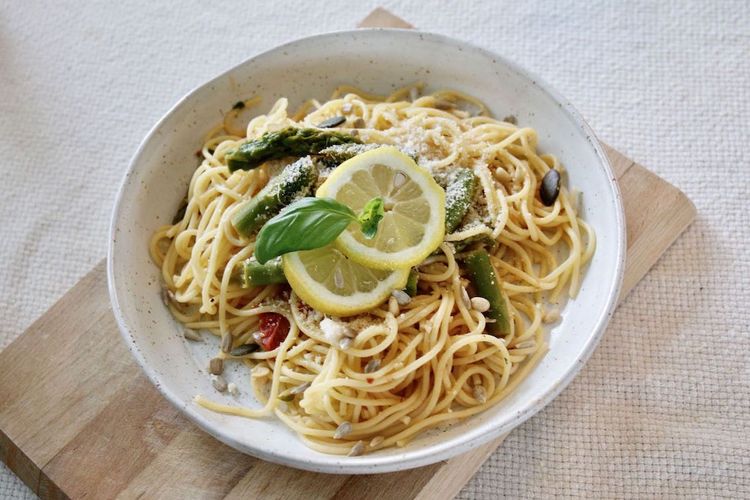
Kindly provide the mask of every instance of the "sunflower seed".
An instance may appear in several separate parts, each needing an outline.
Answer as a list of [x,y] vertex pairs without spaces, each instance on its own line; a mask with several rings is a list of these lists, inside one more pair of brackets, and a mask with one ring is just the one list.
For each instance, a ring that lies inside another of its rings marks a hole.
[[233,339],[231,334],[227,333],[224,333],[221,339],[221,344],[220,348],[222,352],[227,353],[231,350],[232,346]]
[[402,306],[409,304],[411,300],[411,298],[407,293],[402,290],[394,290],[390,293],[396,300],[399,305]]
[[349,348],[352,344],[352,339],[347,337],[346,337],[339,339],[339,347],[341,350],[345,350]]
[[398,316],[400,313],[398,302],[395,297],[391,296],[388,301],[388,307],[389,313],[393,315],[394,316]]
[[311,386],[311,382],[307,382],[305,383],[297,386],[293,388],[288,392],[293,395],[294,395],[302,393],[306,390]]
[[259,350],[260,346],[257,344],[243,344],[231,350],[229,354],[234,357],[241,357],[257,351]]
[[337,127],[346,121],[346,117],[342,116],[336,116],[327,119],[321,122],[316,126],[319,128],[330,128]]
[[334,433],[333,438],[336,439],[341,439],[346,436],[352,432],[352,426],[350,422],[344,421],[339,425]]
[[224,368],[224,362],[222,358],[212,358],[209,363],[209,373],[216,375],[222,375]]
[[370,448],[374,448],[378,446],[384,441],[384,437],[382,436],[377,436],[371,440],[369,444]]
[[371,373],[376,371],[380,368],[381,364],[380,360],[376,359],[371,359],[367,364],[364,369],[364,373]]
[[192,329],[187,328],[183,328],[183,336],[188,340],[195,342],[202,342],[203,340],[202,336],[199,333]]
[[471,300],[471,305],[473,309],[481,313],[488,311],[490,308],[490,304],[488,300],[482,297],[472,297]]
[[219,375],[213,377],[212,382],[213,386],[216,390],[220,392],[224,392],[227,390],[228,386],[226,381],[223,376]]
[[262,378],[267,376],[271,374],[271,370],[267,367],[262,365],[258,365],[253,368],[251,375],[252,378]]
[[559,320],[561,316],[559,308],[555,307],[546,312],[541,320],[545,323],[553,323]]
[[478,385],[473,387],[473,395],[476,400],[479,401],[480,404],[484,404],[486,401],[486,390],[484,386]]
[[351,449],[347,456],[358,456],[362,454],[365,450],[365,446],[363,442],[364,441],[358,441]]

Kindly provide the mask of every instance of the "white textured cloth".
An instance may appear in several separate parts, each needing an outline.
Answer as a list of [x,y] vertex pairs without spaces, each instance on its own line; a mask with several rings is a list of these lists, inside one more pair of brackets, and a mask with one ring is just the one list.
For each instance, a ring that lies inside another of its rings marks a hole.
[[[748,147],[750,120],[750,6],[747,1],[632,2],[422,1],[412,3],[384,1],[383,5],[421,28],[458,37],[497,51],[537,73],[573,102],[603,139],[684,190],[698,207],[698,218],[621,306],[598,349],[574,383],[545,410],[516,430],[460,493],[461,498],[534,497],[750,497],[750,251]],[[128,160],[152,124],[187,90],[251,55],[289,39],[318,32],[350,28],[376,5],[373,1],[271,2],[47,2],[2,0],[0,4],[0,162],[4,193],[0,199],[0,310],[6,316],[0,327],[0,348],[6,346],[105,255],[110,209]],[[0,498],[25,498],[33,495],[6,467],[0,465]]]

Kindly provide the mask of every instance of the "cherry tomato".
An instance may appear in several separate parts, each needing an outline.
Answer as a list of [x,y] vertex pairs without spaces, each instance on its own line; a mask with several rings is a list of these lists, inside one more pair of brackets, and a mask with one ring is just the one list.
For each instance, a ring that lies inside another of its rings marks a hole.
[[271,351],[277,348],[288,335],[290,328],[289,322],[285,316],[277,313],[262,313],[259,315],[260,321],[259,328],[261,335],[261,345],[265,351]]

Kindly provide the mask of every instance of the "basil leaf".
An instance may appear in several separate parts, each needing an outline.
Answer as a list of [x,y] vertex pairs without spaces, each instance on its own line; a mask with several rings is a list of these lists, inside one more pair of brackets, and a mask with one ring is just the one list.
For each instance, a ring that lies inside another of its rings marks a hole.
[[361,225],[361,230],[366,239],[371,239],[377,234],[378,225],[384,214],[384,203],[382,199],[378,197],[372,199],[367,203],[358,217],[358,220]]
[[357,217],[350,208],[330,198],[320,198],[306,197],[292,203],[265,224],[260,231],[256,240],[254,255],[259,263],[263,264],[271,259],[289,252],[313,249],[322,247],[330,243],[353,222],[357,222]]

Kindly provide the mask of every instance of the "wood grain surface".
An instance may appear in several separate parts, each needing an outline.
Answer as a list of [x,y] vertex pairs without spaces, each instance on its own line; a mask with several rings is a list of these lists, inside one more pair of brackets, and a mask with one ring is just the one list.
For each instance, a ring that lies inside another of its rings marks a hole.
[[[430,499],[452,498],[502,442],[502,438],[453,459],[417,469],[390,474],[355,476],[318,474],[283,467],[250,457],[220,443],[194,426],[163,398],[144,376],[120,339],[108,298],[104,260],[0,354],[0,458],[41,498],[305,498],[309,499],[368,498]],[[628,255],[621,301],[693,219],[696,212],[691,202],[676,188],[611,148],[607,150],[624,198],[627,223]],[[359,26],[387,26],[407,28],[411,25],[382,9],[376,9]]]

